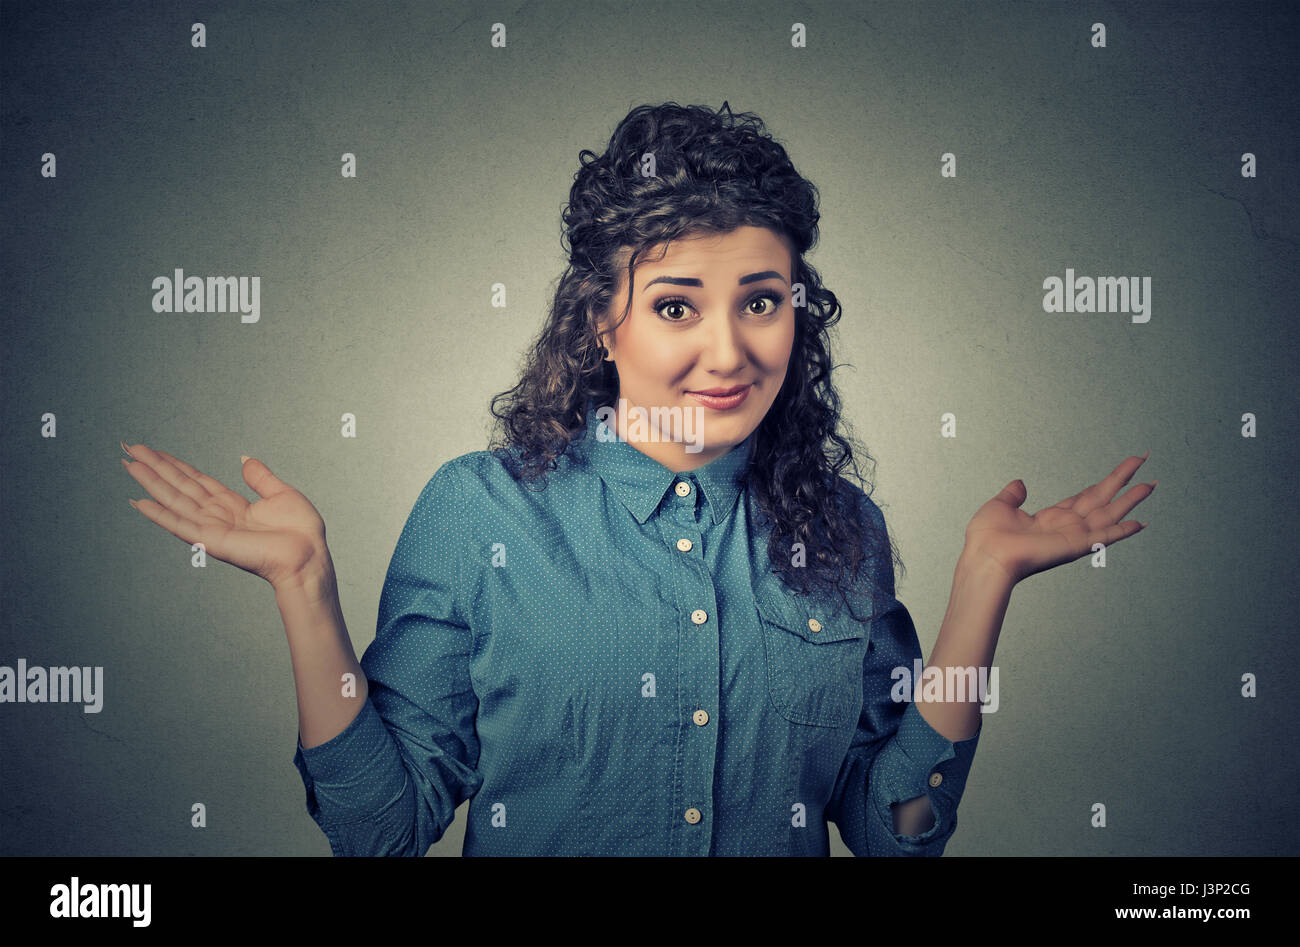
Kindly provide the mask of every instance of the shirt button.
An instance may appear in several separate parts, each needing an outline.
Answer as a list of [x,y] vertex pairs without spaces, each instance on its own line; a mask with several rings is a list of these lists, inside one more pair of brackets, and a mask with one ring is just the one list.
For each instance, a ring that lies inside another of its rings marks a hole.
[[691,490],[691,487],[689,483],[685,481],[678,481],[675,488],[677,495],[684,497],[690,494]]
[[686,821],[693,824],[699,822],[701,818],[701,814],[698,809],[693,807],[687,809],[684,814]]
[[808,621],[808,626],[812,632],[819,632],[823,626],[814,618],[810,618]]
[[701,709],[694,712],[693,717],[694,723],[700,726],[705,725],[709,719],[708,713],[705,710]]
[[691,550],[693,545],[690,539],[682,538],[677,541],[676,545],[679,550],[683,552],[687,552]]
[[941,774],[937,772],[930,774],[929,781],[929,785],[932,787],[938,787],[942,782],[943,778]]
[[708,618],[707,613],[701,609],[695,609],[691,615],[691,619],[696,625],[704,624]]

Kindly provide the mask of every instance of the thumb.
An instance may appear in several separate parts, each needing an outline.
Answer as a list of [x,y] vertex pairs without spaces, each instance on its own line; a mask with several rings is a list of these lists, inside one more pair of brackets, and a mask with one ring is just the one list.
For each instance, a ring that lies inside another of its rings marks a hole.
[[287,485],[277,478],[264,463],[257,459],[241,455],[242,473],[246,483],[262,498],[267,498],[287,489]]
[[1027,495],[1027,489],[1022,479],[1012,481],[997,494],[995,499],[1017,508],[1026,501]]

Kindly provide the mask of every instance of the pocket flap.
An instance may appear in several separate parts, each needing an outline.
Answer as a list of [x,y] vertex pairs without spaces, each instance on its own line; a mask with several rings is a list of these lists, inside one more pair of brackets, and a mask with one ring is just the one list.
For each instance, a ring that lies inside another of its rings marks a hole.
[[834,615],[812,596],[792,596],[764,591],[756,592],[757,609],[763,619],[810,642],[817,643],[827,643],[862,638],[866,633],[866,626],[854,620],[846,609]]

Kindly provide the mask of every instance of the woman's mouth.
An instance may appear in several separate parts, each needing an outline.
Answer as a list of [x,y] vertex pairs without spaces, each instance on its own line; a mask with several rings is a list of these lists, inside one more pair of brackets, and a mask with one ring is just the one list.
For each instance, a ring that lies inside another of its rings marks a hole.
[[717,410],[728,410],[739,406],[746,398],[753,384],[719,390],[733,392],[729,394],[716,394],[688,391],[687,394],[705,406]]

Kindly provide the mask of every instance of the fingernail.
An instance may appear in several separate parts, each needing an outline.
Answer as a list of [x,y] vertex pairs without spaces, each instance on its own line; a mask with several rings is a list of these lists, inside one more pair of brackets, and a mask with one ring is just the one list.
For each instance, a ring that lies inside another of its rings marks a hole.
[[1150,455],[1151,451],[1150,452],[1150,448],[1145,455],[1144,454],[1143,460],[1148,459]]
[[131,499],[127,500],[131,505],[133,508],[138,510],[138,507],[135,500]]
[[123,450],[127,455],[133,459],[135,459],[126,444],[122,441],[120,443]]
[[129,462],[124,458],[120,458],[121,463],[125,468],[129,469]]
[[1158,480],[1154,480],[1156,481],[1152,481],[1151,485],[1152,489],[1154,489],[1158,482]]
[[241,455],[241,465],[245,463],[250,459],[249,456],[243,455]]

